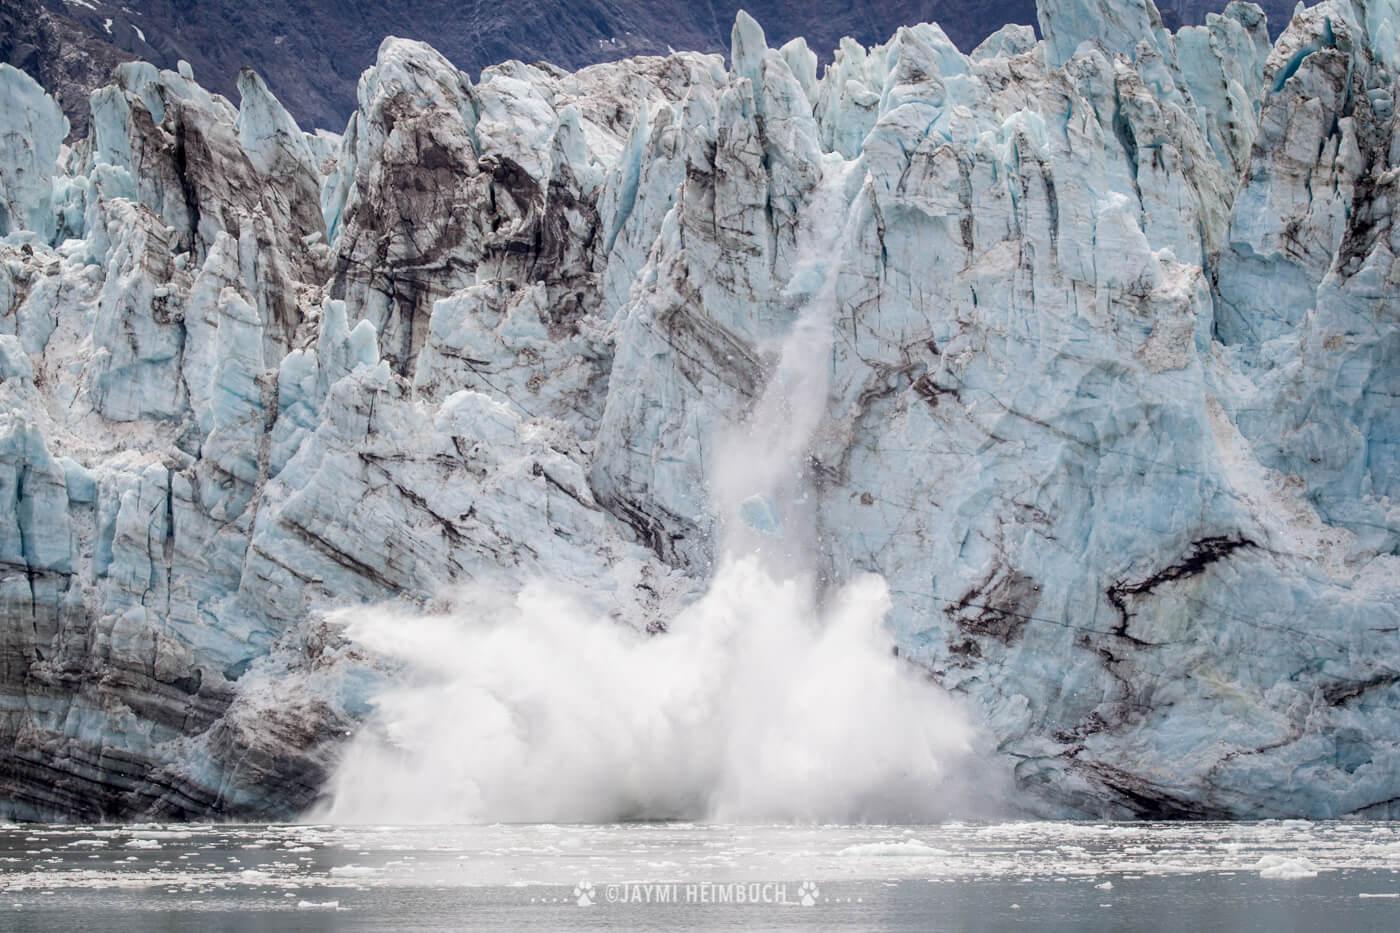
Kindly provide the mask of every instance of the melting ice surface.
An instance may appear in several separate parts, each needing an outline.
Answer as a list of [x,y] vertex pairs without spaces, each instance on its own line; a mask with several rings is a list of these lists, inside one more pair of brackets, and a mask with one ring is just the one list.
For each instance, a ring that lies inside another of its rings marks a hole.
[[[787,297],[798,311],[765,390],[744,422],[719,440],[711,496],[723,526],[717,569],[704,595],[664,623],[665,635],[646,635],[591,607],[586,597],[540,580],[514,595],[474,590],[454,594],[454,613],[424,616],[383,608],[340,612],[350,638],[404,669],[377,698],[374,720],[351,745],[334,779],[326,818],[338,822],[596,821],[643,819],[919,821],[943,817],[967,804],[956,779],[968,769],[973,734],[953,701],[893,654],[881,623],[891,603],[883,578],[863,574],[828,592],[819,588],[804,463],[826,408],[839,226],[803,240]],[[832,155],[818,197],[831,201],[815,216],[840,216],[848,164]]]
[[[116,827],[0,826],[0,927],[8,931],[194,929],[563,929],[637,926],[691,929],[878,928],[897,930],[1178,931],[1332,931],[1338,933],[1396,929],[1400,911],[1400,826],[1389,822],[1289,822],[1221,824],[954,823],[937,826],[739,826],[693,823],[588,825],[364,826],[239,826],[143,825]],[[785,892],[786,903],[701,903],[686,900],[688,889],[732,890],[739,883],[766,883]],[[672,889],[680,895],[671,903],[621,902],[622,891]],[[576,892],[590,891],[591,910],[580,910]]]

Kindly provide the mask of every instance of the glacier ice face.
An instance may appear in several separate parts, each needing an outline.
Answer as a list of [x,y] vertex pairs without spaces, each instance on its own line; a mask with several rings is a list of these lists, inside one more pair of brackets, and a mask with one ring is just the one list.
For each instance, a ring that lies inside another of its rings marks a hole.
[[51,240],[55,231],[52,176],[56,170],[61,146],[69,128],[67,119],[55,101],[27,74],[7,64],[0,64],[0,131],[0,236],[26,230],[34,232],[42,241]]
[[[893,644],[979,713],[1029,809],[1056,815],[1161,816],[1394,815],[1400,757],[1391,711],[1400,696],[1396,247],[1395,4],[1333,0],[1302,10],[1272,48],[1258,8],[1244,3],[1171,35],[1148,0],[1043,0],[1043,40],[1011,27],[964,56],[935,25],[909,26],[875,49],[845,42],[821,78],[804,43],[770,49],[759,25],[741,14],[732,31],[732,63],[690,52],[565,71],[508,61],[471,81],[423,43],[386,39],[343,136],[304,134],[255,74],[242,76],[238,107],[182,74],[132,62],[92,96],[91,134],[67,150],[60,111],[20,72],[0,74],[0,736],[0,806],[16,817],[281,816],[307,807],[392,667],[345,638],[327,611],[391,599],[431,612],[468,583],[511,590],[541,577],[590,590],[597,611],[642,630],[676,614],[713,570],[715,446],[759,400],[806,298],[799,243],[824,233],[838,265],[831,350],[810,360],[829,388],[807,457],[826,576],[838,582],[876,571],[889,582]],[[834,201],[816,190],[831,159],[844,163]],[[747,509],[756,535],[773,522],[761,498]]]

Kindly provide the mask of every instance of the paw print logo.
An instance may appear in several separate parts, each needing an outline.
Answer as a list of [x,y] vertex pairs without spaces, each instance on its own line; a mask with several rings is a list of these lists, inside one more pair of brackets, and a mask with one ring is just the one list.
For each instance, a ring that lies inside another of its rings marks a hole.
[[595,894],[593,886],[590,882],[585,880],[576,885],[573,890],[573,895],[578,906],[582,907],[593,906]]
[[820,892],[816,883],[811,881],[804,881],[799,888],[798,893],[802,906],[810,907],[816,905]]

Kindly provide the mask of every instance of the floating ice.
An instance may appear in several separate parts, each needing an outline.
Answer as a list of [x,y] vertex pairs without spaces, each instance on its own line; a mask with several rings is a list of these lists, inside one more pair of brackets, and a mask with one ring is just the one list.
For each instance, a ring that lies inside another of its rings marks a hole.
[[1317,877],[1319,871],[1309,860],[1302,858],[1295,858],[1277,855],[1265,855],[1254,865],[1262,878],[1282,880],[1299,880]]
[[864,843],[846,847],[838,851],[838,856],[849,857],[863,857],[867,856],[884,857],[940,857],[955,854],[948,850],[932,846],[915,839],[899,840],[901,841]]

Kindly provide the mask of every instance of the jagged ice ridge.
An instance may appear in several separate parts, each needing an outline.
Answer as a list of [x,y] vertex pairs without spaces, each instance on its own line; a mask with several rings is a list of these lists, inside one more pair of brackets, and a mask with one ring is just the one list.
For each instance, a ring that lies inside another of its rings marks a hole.
[[[0,813],[25,818],[280,817],[308,807],[387,670],[322,617],[335,606],[394,598],[430,608],[466,581],[510,587],[542,577],[583,588],[623,624],[644,627],[692,598],[712,569],[707,443],[754,404],[801,303],[788,292],[800,233],[840,224],[834,340],[826,414],[810,453],[821,547],[833,580],[875,570],[889,581],[896,646],[979,714],[1026,808],[1046,814],[1130,817],[1394,816],[1400,807],[1400,474],[1399,127],[1394,110],[1400,6],[1395,0],[1331,0],[1300,11],[1271,48],[1259,8],[1245,2],[1171,35],[1149,0],[1041,0],[1042,41],[1011,25],[965,56],[933,24],[902,29],[883,47],[844,44],[822,77],[801,40],[773,50],[748,16],[735,22],[731,61],[687,52],[565,72],[508,61],[472,81],[426,45],[389,38],[359,83],[359,105],[343,135],[303,133],[254,73],[242,75],[238,107],[179,72],[126,63],[91,99],[91,133],[70,148],[60,108],[20,71],[0,66]],[[852,161],[838,216],[812,197],[827,153]]]

